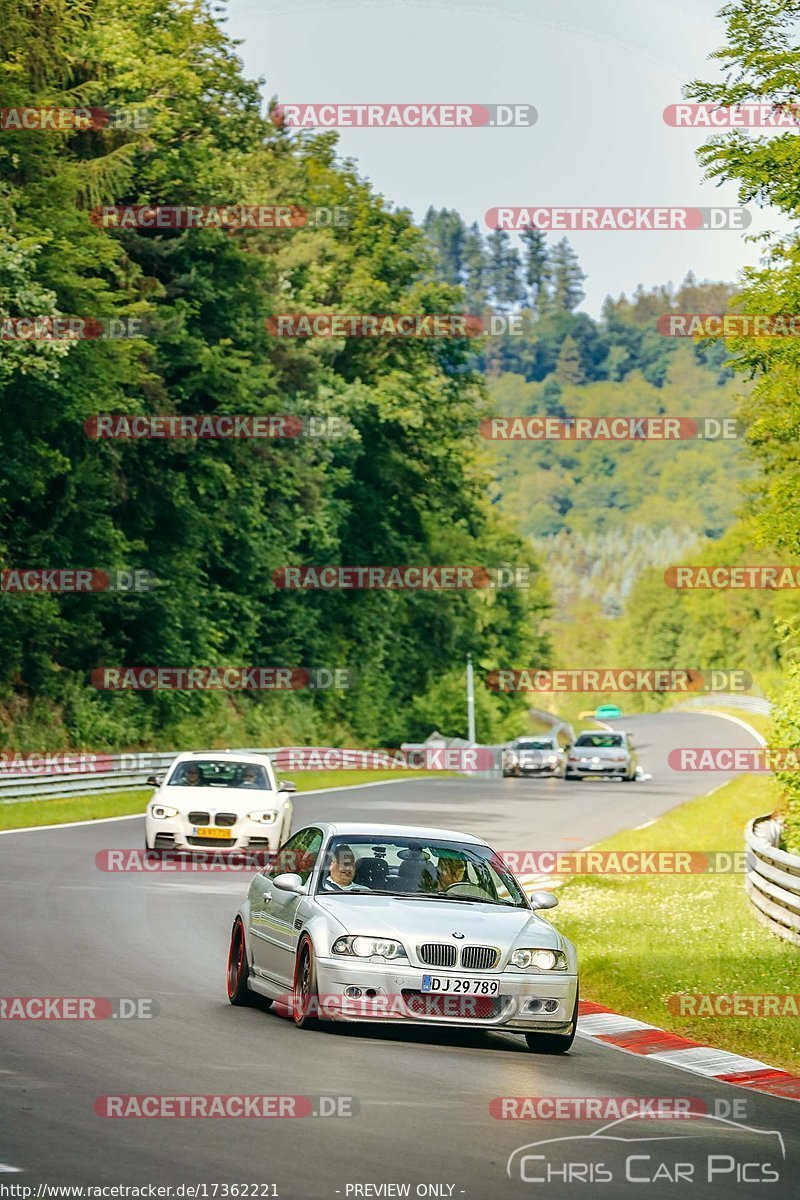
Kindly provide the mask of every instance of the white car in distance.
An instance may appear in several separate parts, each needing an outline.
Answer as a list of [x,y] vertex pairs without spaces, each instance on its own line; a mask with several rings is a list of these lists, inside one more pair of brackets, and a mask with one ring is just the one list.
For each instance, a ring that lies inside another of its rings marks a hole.
[[157,786],[145,812],[145,841],[147,850],[182,850],[240,851],[250,848],[275,853],[290,834],[293,808],[290,795],[297,788],[289,781],[277,782],[272,764],[267,754],[214,751],[178,755],[164,777],[151,776],[147,781]]

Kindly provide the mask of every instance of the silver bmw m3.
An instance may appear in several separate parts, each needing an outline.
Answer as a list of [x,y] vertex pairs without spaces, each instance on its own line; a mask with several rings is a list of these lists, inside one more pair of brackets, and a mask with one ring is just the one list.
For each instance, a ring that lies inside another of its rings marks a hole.
[[255,992],[265,1001],[287,1009],[301,1028],[333,1021],[381,1022],[495,1028],[524,1034],[531,1050],[555,1054],[568,1050],[574,1040],[578,1009],[578,974],[575,947],[535,910],[552,908],[558,901],[551,892],[526,895],[499,855],[478,838],[448,830],[375,824],[321,822],[296,832],[252,882],[232,927],[227,976],[228,999],[235,1005],[251,1003]]

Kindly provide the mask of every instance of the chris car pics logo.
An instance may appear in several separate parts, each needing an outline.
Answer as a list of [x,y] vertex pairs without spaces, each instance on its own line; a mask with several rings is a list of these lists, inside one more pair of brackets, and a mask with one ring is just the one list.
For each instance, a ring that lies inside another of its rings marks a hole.
[[731,1185],[763,1185],[782,1180],[786,1157],[784,1138],[778,1130],[758,1128],[720,1117],[691,1113],[684,1121],[672,1114],[663,1123],[634,1115],[616,1120],[587,1135],[579,1134],[538,1140],[519,1147],[508,1157],[506,1174],[524,1184],[607,1183],[676,1185],[676,1189],[697,1184],[716,1184],[722,1196]]

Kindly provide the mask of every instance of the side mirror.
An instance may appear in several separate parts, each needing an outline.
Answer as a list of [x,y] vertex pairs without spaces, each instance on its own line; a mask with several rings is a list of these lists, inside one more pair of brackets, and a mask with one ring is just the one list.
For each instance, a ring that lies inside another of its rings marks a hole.
[[558,898],[554,893],[547,891],[536,891],[531,894],[529,898],[532,908],[544,910],[553,908],[557,906],[559,902]]
[[151,775],[147,777],[146,784],[154,787],[158,787],[163,780],[164,776]]
[[301,876],[295,873],[284,873],[277,876],[273,879],[273,886],[281,890],[298,894],[303,892],[304,885]]
[[281,780],[278,785],[278,792],[288,792],[293,793],[297,791],[297,786],[292,780]]

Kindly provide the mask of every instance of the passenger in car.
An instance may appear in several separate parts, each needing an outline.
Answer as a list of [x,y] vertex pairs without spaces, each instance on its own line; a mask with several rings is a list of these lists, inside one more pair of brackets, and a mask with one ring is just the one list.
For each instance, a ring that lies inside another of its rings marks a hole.
[[440,891],[445,891],[453,885],[464,882],[466,873],[466,862],[462,856],[453,851],[443,851],[439,856],[437,864],[437,878],[435,890]]

